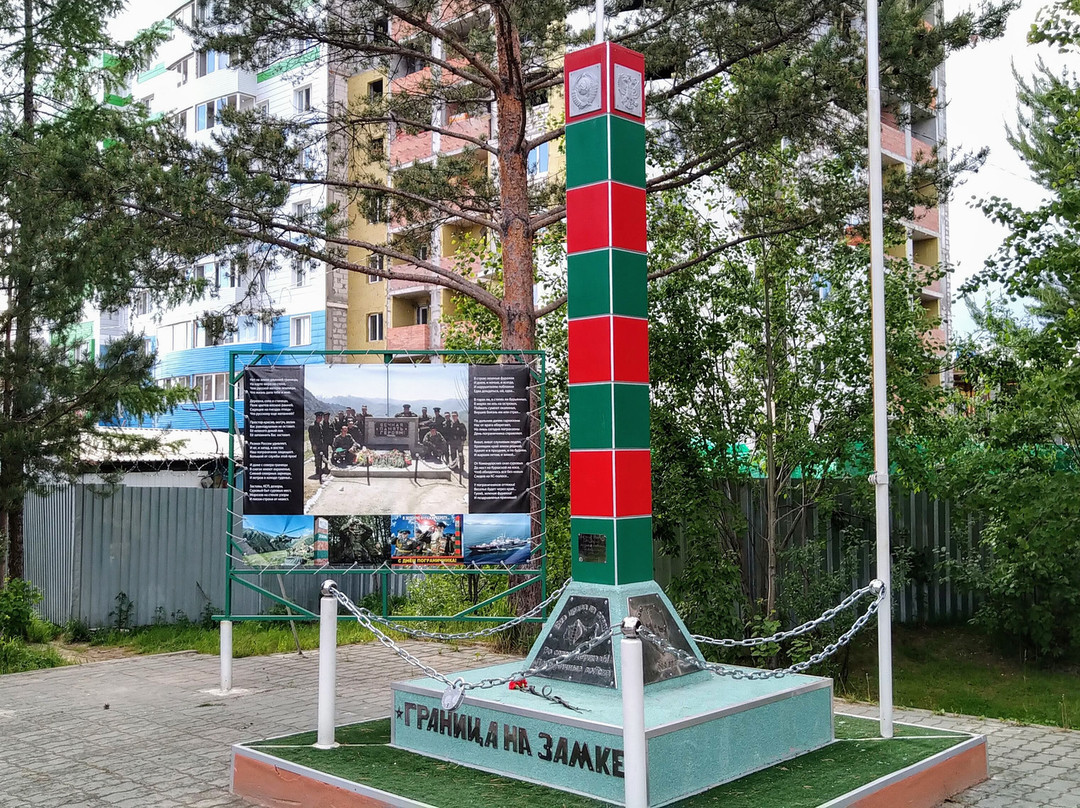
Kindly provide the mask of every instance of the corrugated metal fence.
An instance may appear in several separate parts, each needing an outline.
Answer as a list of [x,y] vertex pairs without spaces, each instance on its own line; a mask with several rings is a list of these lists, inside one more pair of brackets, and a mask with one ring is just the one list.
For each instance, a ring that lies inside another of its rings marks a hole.
[[[173,620],[180,612],[195,620],[208,604],[220,609],[224,602],[225,573],[223,536],[228,493],[222,489],[123,487],[111,490],[101,486],[81,484],[56,489],[46,497],[31,495],[26,498],[25,562],[27,577],[43,591],[42,616],[60,625],[75,617],[94,627],[110,624],[120,591],[133,603],[132,624],[149,624],[158,616]],[[978,527],[970,520],[955,528],[949,503],[932,499],[924,493],[894,492],[892,512],[893,548],[905,548],[912,575],[901,591],[897,619],[903,622],[956,620],[970,617],[976,605],[971,595],[958,591],[937,563],[977,544]],[[851,539],[853,526],[859,548],[860,581],[870,580],[873,570],[873,525],[870,519],[855,516],[849,500],[839,499],[831,519],[819,519],[814,507],[801,511],[793,540],[797,544],[822,535],[825,541],[824,566],[831,571],[840,563],[842,536]],[[762,598],[765,590],[765,514],[758,489],[745,485],[737,496],[747,526],[740,537],[748,574],[746,584],[752,599]],[[261,575],[253,582],[276,593],[282,585],[291,601],[317,612],[319,576],[286,574]],[[275,603],[248,588],[233,584],[233,614],[261,614]],[[379,590],[378,577],[371,575],[339,576],[343,590],[356,600]],[[664,586],[683,570],[680,556],[655,556],[656,579]],[[407,576],[390,576],[391,595],[404,595]]]
[[[119,593],[124,592],[132,604],[131,624],[149,624],[157,618],[173,620],[182,613],[195,620],[207,606],[223,607],[225,587],[224,530],[227,508],[226,490],[176,487],[120,487],[112,489],[97,485],[78,484],[57,489],[47,496],[28,495],[26,499],[25,575],[43,591],[42,617],[59,624],[78,618],[94,628],[113,623]],[[319,575],[262,575],[254,582],[275,593],[282,584],[291,601],[317,612]],[[274,602],[245,587],[233,584],[233,612],[237,614],[261,614],[272,608]],[[378,590],[378,578],[371,575],[339,576],[343,590],[356,600]],[[405,576],[390,577],[392,595],[402,595],[405,589]]]
[[[908,579],[899,590],[898,608],[893,617],[900,622],[944,622],[971,618],[978,604],[971,593],[960,591],[940,566],[945,559],[955,560],[978,544],[979,525],[972,519],[954,519],[953,509],[948,501],[932,499],[928,494],[894,490],[891,499],[891,539],[895,571]],[[874,523],[870,513],[853,505],[851,496],[840,496],[832,506],[829,518],[821,518],[815,505],[802,508],[792,501],[782,502],[781,534],[792,526],[791,545],[803,545],[808,541],[823,540],[822,564],[829,573],[839,568],[845,541],[857,547],[859,572],[851,584],[853,589],[874,577],[875,559]],[[766,512],[762,500],[762,485],[740,485],[733,493],[744,521],[739,537],[745,587],[752,602],[765,598],[767,561]],[[681,574],[687,548],[685,536],[678,535],[676,555],[653,554],[657,581],[664,586]]]

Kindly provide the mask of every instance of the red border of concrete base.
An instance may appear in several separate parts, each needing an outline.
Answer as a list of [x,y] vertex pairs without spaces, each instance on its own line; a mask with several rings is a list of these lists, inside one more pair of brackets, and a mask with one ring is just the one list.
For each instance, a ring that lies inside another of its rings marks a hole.
[[269,808],[390,808],[392,804],[369,796],[358,794],[282,768],[238,754],[233,754],[233,793],[247,801]]
[[984,738],[982,743],[914,773],[897,782],[886,785],[865,796],[848,804],[853,808],[930,808],[957,794],[982,782],[988,778],[988,764],[986,743]]

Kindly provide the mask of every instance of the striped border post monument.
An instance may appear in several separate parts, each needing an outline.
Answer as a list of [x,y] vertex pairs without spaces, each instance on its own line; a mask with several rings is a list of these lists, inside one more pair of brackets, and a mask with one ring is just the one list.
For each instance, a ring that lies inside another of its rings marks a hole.
[[572,573],[575,582],[621,585],[653,580],[652,553],[646,243],[644,88],[644,56],[607,41],[565,56],[568,292]]
[[[646,253],[644,58],[609,42],[566,55],[565,69],[572,575],[525,660],[461,673],[461,681],[495,681],[529,671],[528,679],[505,679],[510,688],[455,690],[447,677],[394,684],[393,744],[405,749],[628,806],[664,805],[832,742],[831,680],[800,676],[761,680],[721,677],[701,669],[701,651],[653,576]],[[462,736],[456,728],[471,720],[488,733]],[[447,694],[458,699],[458,707],[445,707]]]

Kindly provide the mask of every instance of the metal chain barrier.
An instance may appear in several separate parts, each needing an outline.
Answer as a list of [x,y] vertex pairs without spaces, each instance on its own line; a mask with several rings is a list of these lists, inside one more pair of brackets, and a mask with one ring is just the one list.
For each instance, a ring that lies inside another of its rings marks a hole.
[[866,586],[853,592],[839,604],[827,610],[817,617],[795,628],[777,633],[769,637],[737,639],[716,639],[701,635],[690,635],[696,643],[729,648],[743,647],[750,648],[773,643],[778,643],[807,633],[832,620],[838,615],[868,594],[880,595],[881,582],[876,580]]
[[335,585],[325,587],[340,604],[355,617],[360,625],[372,632],[381,644],[389,649],[406,662],[422,671],[428,676],[446,685],[449,691],[462,692],[474,689],[487,689],[498,687],[549,671],[582,654],[587,653],[604,642],[610,640],[620,629],[608,629],[600,634],[588,639],[569,651],[551,658],[544,662],[524,670],[514,672],[505,677],[484,679],[477,682],[466,682],[462,679],[451,680],[414,656],[379,629],[371,613],[366,609],[357,606]]
[[869,605],[866,610],[840,638],[806,660],[778,670],[746,672],[716,663],[705,662],[692,655],[673,646],[665,639],[657,635],[642,625],[638,630],[638,635],[664,653],[670,654],[690,666],[734,679],[761,680],[781,677],[802,672],[826,660],[851,641],[854,637],[870,620],[878,610],[886,595],[884,584],[880,581],[876,580],[859,592],[865,594],[864,590],[875,593],[876,597]]
[[[461,704],[466,690],[487,689],[509,685],[514,689],[526,690],[572,709],[576,709],[549,693],[537,692],[527,686],[526,678],[543,674],[593,649],[622,632],[622,626],[611,627],[570,650],[524,670],[516,671],[504,677],[468,682],[461,678],[452,680],[434,669],[403,648],[379,628],[380,624],[413,636],[429,639],[468,639],[490,635],[520,623],[557,599],[569,584],[569,579],[558,591],[528,612],[501,626],[458,634],[447,634],[410,629],[390,622],[357,605],[332,582],[325,582],[324,589],[385,647],[429,677],[446,685],[442,704],[451,711]],[[876,595],[865,611],[840,638],[806,660],[783,669],[746,671],[700,660],[696,656],[673,646],[670,642],[642,626],[637,630],[638,636],[665,654],[669,654],[691,667],[734,679],[765,680],[800,673],[826,660],[851,641],[876,613],[886,595],[884,584],[875,580],[817,618],[795,629],[751,642],[751,646],[801,635],[834,618],[838,613],[869,593]],[[746,646],[746,641],[720,640],[694,635],[695,641],[728,647]]]

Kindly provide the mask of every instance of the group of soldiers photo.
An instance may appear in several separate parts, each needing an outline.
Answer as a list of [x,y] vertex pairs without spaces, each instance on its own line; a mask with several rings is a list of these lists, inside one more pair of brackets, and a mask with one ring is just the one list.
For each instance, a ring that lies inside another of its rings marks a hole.
[[[374,454],[366,446],[365,432],[367,420],[372,417],[366,405],[358,412],[351,406],[334,414],[322,410],[314,412],[314,420],[308,427],[308,438],[314,458],[314,479],[321,481],[334,467],[343,468],[363,463],[370,465]],[[444,416],[440,407],[433,407],[430,414],[427,406],[423,406],[420,413],[413,412],[411,404],[404,404],[394,418],[417,418],[417,437],[416,456],[427,462],[443,464],[464,474],[465,468],[464,448],[468,437],[468,429],[456,410]]]

